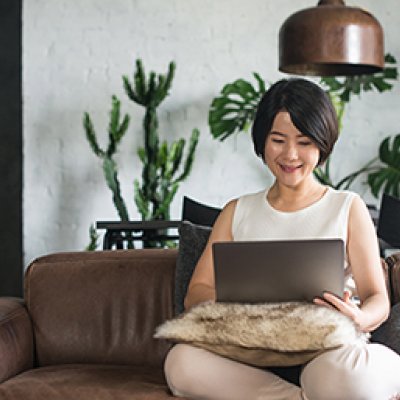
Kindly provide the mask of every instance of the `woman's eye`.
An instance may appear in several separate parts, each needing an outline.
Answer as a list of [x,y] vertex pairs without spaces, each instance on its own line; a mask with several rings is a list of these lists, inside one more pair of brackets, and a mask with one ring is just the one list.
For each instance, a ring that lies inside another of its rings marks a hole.
[[298,143],[302,146],[307,146],[312,144],[313,143],[309,141],[303,141],[305,142],[300,142]]
[[278,143],[284,143],[284,140],[280,139],[273,139],[275,138],[271,139],[273,141],[271,142]]

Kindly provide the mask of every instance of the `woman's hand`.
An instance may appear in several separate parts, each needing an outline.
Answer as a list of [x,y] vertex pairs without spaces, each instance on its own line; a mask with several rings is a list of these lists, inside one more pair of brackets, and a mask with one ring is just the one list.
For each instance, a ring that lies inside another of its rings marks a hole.
[[351,295],[349,291],[345,291],[343,298],[337,296],[328,292],[324,292],[323,298],[315,298],[314,301],[315,304],[338,310],[343,314],[350,318],[362,332],[368,331],[367,327],[363,324],[364,316],[364,312],[350,299]]

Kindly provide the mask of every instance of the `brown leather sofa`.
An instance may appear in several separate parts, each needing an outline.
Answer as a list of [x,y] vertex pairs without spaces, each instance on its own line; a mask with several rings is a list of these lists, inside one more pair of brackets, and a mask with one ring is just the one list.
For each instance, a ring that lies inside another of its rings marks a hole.
[[[160,400],[172,398],[163,376],[163,362],[170,345],[165,341],[153,339],[154,330],[159,324],[173,316],[174,304],[174,285],[177,251],[156,249],[66,253],[54,254],[39,258],[28,267],[25,278],[25,299],[0,298],[0,400]],[[397,273],[388,279],[388,286],[397,293],[395,299],[399,300],[400,253],[388,259],[386,266]],[[392,327],[381,332],[383,342],[390,340],[397,346],[400,328],[400,308],[397,307],[396,320]]]
[[165,341],[153,339],[154,329],[162,322],[173,315],[173,299],[174,275],[177,254],[177,250],[145,250],[60,253],[39,258],[30,265],[25,276],[25,299],[0,298],[0,400],[96,400],[100,399],[125,400],[159,400],[171,398],[163,374],[163,362],[170,345]]

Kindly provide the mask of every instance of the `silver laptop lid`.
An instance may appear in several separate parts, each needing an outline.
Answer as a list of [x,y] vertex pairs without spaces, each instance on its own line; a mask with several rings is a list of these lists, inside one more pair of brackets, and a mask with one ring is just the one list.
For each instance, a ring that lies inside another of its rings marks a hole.
[[340,239],[320,239],[316,240],[262,241],[244,241],[218,242],[213,244],[213,254],[217,302],[236,302],[249,303],[295,301],[311,301],[317,296],[321,296],[325,290],[342,297],[344,288],[344,242]]

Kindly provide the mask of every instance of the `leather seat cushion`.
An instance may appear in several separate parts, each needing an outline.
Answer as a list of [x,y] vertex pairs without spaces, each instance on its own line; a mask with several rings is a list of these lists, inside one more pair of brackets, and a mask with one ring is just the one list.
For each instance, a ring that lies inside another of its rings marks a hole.
[[172,399],[164,378],[162,369],[142,366],[126,366],[82,364],[70,364],[66,365],[51,366],[32,369],[13,378],[0,385],[0,400],[72,400],[86,400],[90,399],[103,400],[146,400],[150,399],[155,400]]

